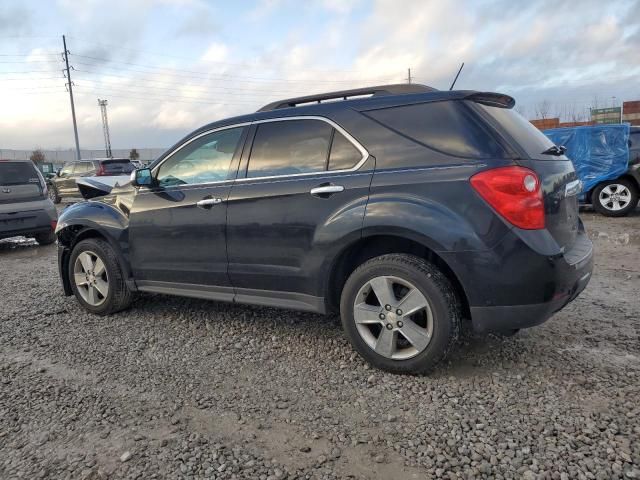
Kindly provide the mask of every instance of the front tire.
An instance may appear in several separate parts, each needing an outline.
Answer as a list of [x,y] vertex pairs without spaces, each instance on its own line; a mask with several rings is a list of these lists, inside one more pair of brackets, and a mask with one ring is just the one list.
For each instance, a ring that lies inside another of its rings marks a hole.
[[87,311],[99,315],[108,315],[126,309],[131,303],[133,299],[133,294],[126,285],[125,278],[113,248],[105,240],[93,238],[79,242],[73,249],[70,259],[68,273],[72,290],[78,301]]
[[448,278],[434,265],[418,257],[404,254],[388,254],[371,259],[357,268],[347,280],[341,295],[341,318],[346,335],[353,346],[363,358],[376,368],[396,373],[423,374],[433,369],[449,352],[457,340],[460,328],[461,314],[460,302]]
[[626,179],[617,179],[600,183],[593,191],[592,196],[592,203],[595,210],[603,215],[611,217],[620,217],[628,215],[634,209],[638,203],[638,191],[636,185],[632,182]]

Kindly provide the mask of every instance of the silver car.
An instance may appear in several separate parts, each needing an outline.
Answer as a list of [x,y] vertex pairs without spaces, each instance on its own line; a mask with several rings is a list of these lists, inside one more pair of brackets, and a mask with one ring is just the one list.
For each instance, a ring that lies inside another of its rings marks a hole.
[[54,243],[56,238],[54,232],[57,221],[57,214],[54,204],[48,197],[46,183],[42,175],[30,160],[0,160],[0,239],[16,236],[34,237],[41,246]]

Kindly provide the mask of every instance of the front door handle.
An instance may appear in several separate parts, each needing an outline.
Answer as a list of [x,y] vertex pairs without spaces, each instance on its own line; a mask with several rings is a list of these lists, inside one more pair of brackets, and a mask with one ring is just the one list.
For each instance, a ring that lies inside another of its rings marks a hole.
[[325,198],[333,194],[338,193],[344,191],[344,187],[339,185],[323,185],[311,189],[309,194],[316,196],[325,197]]
[[220,198],[206,198],[197,202],[196,204],[199,208],[208,209],[214,206],[214,205],[222,203],[222,199]]

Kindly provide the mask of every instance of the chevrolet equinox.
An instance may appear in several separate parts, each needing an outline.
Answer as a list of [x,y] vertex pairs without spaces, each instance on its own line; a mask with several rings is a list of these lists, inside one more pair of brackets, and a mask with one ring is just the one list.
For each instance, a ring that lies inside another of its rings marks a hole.
[[577,198],[582,186],[562,148],[554,145],[513,109],[515,101],[507,95],[473,91],[442,91],[416,84],[373,87],[283,100],[264,106],[258,112],[209,124],[186,136],[147,168],[134,171],[130,185],[114,188],[107,196],[69,206],[58,221],[59,271],[66,296],[74,294],[85,310],[102,316],[128,307],[136,291],[149,292],[328,313],[339,311],[345,333],[353,346],[371,365],[393,372],[425,373],[446,356],[467,324],[477,332],[495,331],[510,332],[542,323],[578,296],[588,283],[592,269],[592,245],[579,218]]

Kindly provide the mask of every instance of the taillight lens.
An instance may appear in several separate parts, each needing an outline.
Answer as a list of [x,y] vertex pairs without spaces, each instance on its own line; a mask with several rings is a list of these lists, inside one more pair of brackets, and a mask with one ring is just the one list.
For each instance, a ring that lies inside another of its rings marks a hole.
[[103,164],[100,164],[97,170],[96,175],[97,176],[107,176],[105,168]]
[[545,221],[544,206],[540,181],[536,173],[529,169],[516,166],[508,166],[483,171],[471,177],[470,181],[472,186],[480,195],[491,206],[504,218],[516,227],[531,230],[545,228]]
[[51,227],[52,231],[56,231],[55,230],[57,226],[57,220],[52,220],[51,223]]

